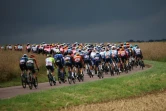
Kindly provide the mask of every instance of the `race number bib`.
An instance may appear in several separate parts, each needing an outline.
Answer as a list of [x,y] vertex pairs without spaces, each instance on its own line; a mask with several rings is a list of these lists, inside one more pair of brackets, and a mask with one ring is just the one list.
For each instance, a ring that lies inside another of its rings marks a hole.
[[80,58],[75,58],[75,62],[80,62]]

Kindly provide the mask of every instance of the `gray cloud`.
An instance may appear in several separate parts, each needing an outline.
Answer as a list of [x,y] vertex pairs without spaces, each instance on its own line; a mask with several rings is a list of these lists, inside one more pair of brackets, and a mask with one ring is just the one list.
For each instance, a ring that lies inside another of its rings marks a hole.
[[139,40],[159,39],[165,38],[166,33],[165,30],[164,26],[166,25],[165,21],[166,19],[165,13],[165,9],[163,9],[157,13],[153,15],[148,16],[141,19],[133,20],[117,20],[95,24],[91,24],[81,27],[83,26],[78,26],[65,28],[61,27],[60,30],[58,27],[49,25],[44,27],[41,27],[34,29],[34,31],[30,33],[29,32],[25,33],[22,33],[18,35],[17,36],[21,38],[27,38],[23,40],[25,41],[29,37],[33,38],[30,42],[35,42],[40,41],[40,42],[44,41],[49,42],[72,42],[76,41],[81,42],[104,42],[111,41],[109,42],[125,41],[130,39]]
[[43,0],[31,0],[27,1],[23,0],[6,0],[5,2],[1,2],[1,9],[6,11],[0,11],[1,16],[0,21],[0,44],[11,43],[24,43],[31,42],[29,43],[51,42],[72,42],[76,41],[81,42],[104,42],[108,41],[112,42],[121,41],[125,41],[131,39],[138,40],[159,39],[166,38],[165,26],[166,24],[166,10],[165,6],[166,4],[165,0],[156,0],[146,1],[142,0],[138,1],[128,0],[118,0],[114,1],[106,0],[86,0],[82,1],[78,0],[50,0],[48,3]]

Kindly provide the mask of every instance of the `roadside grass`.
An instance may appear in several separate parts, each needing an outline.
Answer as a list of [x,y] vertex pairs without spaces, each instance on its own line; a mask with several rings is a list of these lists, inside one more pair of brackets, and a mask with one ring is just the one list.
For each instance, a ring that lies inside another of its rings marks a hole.
[[98,81],[90,82],[82,84],[63,87],[35,93],[28,94],[26,95],[22,95],[9,99],[0,100],[0,110],[15,110],[19,111],[42,110],[40,111],[49,110],[57,110],[62,108],[66,108],[79,105],[82,104],[84,105],[92,103],[98,103],[121,99],[124,98],[141,96],[151,92],[157,91],[161,91],[165,89],[166,89],[166,63],[164,62],[149,61],[145,61],[146,64],[151,64],[152,68],[149,69],[141,72],[137,72],[134,74],[126,76],[124,76],[116,78],[106,78],[102,80]]

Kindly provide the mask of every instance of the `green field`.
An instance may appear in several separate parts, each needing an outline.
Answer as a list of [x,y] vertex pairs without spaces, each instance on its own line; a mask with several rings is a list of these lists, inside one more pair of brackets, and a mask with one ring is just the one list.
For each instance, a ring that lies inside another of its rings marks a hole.
[[90,82],[82,84],[70,86],[59,88],[43,91],[37,93],[33,93],[19,96],[9,99],[0,100],[0,109],[1,111],[8,110],[18,110],[23,111],[40,110],[44,111],[45,110],[54,110],[70,106],[83,104],[96,103],[111,101],[112,100],[125,98],[139,96],[149,93],[149,92],[160,91],[164,90],[166,87],[166,63],[164,62],[149,61],[145,61],[146,64],[149,64],[153,66],[149,69],[141,72],[135,72],[137,73],[131,75],[119,77],[117,78],[112,78],[104,79],[100,81]]

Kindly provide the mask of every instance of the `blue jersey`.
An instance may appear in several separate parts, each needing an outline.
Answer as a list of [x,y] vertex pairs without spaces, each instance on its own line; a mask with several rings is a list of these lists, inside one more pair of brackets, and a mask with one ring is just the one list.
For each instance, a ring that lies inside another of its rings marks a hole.
[[64,63],[63,55],[61,54],[56,54],[55,53],[54,58],[56,62],[61,62],[63,65]]
[[94,61],[101,61],[102,59],[101,55],[98,53],[94,56]]
[[22,57],[20,60],[20,64],[27,64],[25,63],[29,60],[28,59],[27,57]]

